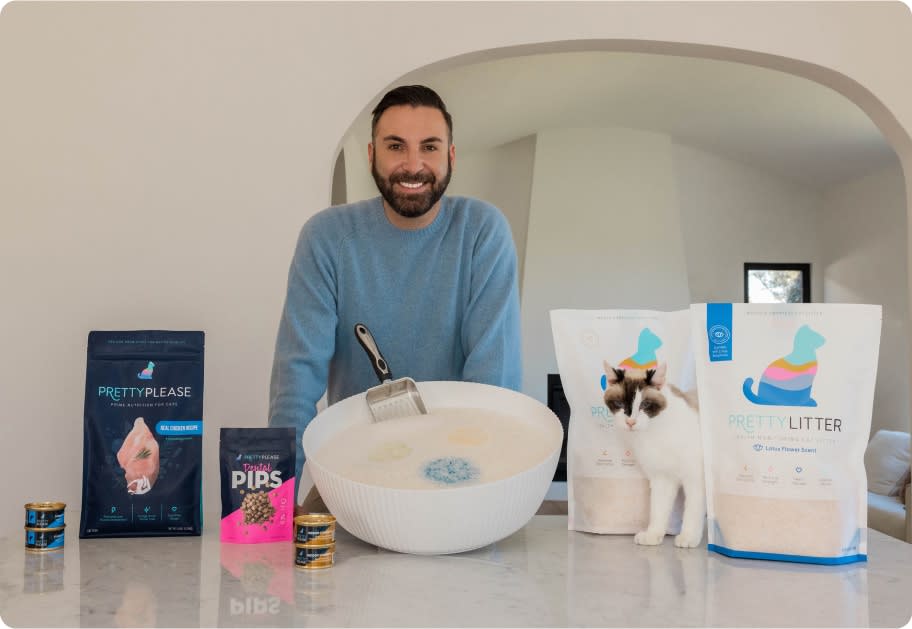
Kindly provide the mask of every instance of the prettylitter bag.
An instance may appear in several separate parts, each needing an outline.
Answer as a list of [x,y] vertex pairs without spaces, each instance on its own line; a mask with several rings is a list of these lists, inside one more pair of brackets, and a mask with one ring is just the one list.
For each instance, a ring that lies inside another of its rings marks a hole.
[[[556,354],[563,388],[571,410],[567,448],[568,504],[568,529],[598,533],[633,534],[645,529],[649,520],[649,482],[637,464],[635,457],[619,434],[604,399],[607,384],[606,365],[622,369],[654,369],[666,362],[667,382],[686,392],[694,388],[694,370],[690,339],[690,311],[665,312],[641,310],[552,310],[550,314]],[[682,498],[680,492],[667,532],[674,534],[680,530]]]
[[870,428],[881,324],[881,306],[826,304],[762,305],[754,304],[699,304],[691,306],[705,460],[709,549],[729,556],[833,564],[866,560],[866,481],[863,458]]
[[82,504],[80,537],[106,537],[200,535],[202,528],[201,470],[202,462],[204,332],[162,331],[134,331],[108,332],[92,331],[88,338],[84,423]]

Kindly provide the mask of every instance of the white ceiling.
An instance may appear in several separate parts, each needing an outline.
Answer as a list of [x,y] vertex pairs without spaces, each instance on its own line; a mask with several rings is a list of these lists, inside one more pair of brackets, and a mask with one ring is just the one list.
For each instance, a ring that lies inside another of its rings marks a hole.
[[[848,179],[865,175],[899,162],[896,155],[871,120],[854,103],[827,87],[793,75],[739,63],[653,54],[608,52],[573,52],[524,56],[468,65],[446,71],[412,75],[409,82],[427,83],[440,93],[454,117],[454,142],[461,153],[491,148],[549,128],[619,126],[658,131],[671,135],[675,141],[704,149],[819,190]],[[369,111],[355,126],[366,143]]]

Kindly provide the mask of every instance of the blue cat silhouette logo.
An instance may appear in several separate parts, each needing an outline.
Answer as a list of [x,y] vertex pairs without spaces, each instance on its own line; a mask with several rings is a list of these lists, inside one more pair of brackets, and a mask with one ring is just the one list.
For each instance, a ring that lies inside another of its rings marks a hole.
[[140,379],[145,380],[152,380],[153,371],[155,366],[154,362],[149,361],[146,368],[145,368],[136,376]]
[[802,325],[795,333],[792,352],[786,356],[770,363],[764,371],[755,394],[752,389],[753,379],[749,377],[745,379],[742,388],[743,395],[751,402],[758,405],[793,406],[817,407],[817,403],[811,396],[811,390],[818,366],[816,350],[826,342],[825,338],[807,325]]
[[[658,365],[656,354],[656,350],[661,347],[664,342],[648,328],[643,328],[638,337],[636,353],[620,362],[617,367],[620,369],[639,369],[643,370],[652,369],[656,369]],[[607,388],[607,376],[603,374],[600,380],[600,384],[603,391]]]

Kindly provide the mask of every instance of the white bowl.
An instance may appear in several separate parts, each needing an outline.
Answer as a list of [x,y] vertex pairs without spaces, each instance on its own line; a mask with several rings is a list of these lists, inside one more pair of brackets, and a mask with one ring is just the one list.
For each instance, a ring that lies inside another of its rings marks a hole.
[[357,424],[369,424],[371,419],[364,393],[338,402],[316,416],[305,430],[302,439],[308,470],[327,507],[344,529],[364,541],[390,550],[416,554],[449,554],[476,549],[507,537],[524,526],[536,512],[547,492],[559,458],[563,434],[560,422],[550,409],[534,399],[511,390],[477,383],[435,381],[418,383],[419,391],[429,411],[444,408],[481,408],[505,413],[544,432],[553,445],[549,455],[532,467],[505,479],[470,486],[433,489],[395,489],[369,485],[351,480],[330,471],[314,456],[328,439],[340,431]]

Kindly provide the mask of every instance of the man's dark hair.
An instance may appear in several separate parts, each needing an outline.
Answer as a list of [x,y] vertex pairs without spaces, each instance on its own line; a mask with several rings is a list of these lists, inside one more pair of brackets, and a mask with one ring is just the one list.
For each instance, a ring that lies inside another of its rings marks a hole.
[[378,121],[383,113],[390,107],[404,105],[415,107],[423,106],[437,109],[442,113],[448,129],[448,142],[452,144],[452,118],[440,96],[431,88],[421,85],[410,85],[395,88],[384,95],[372,112],[372,138],[375,137]]

